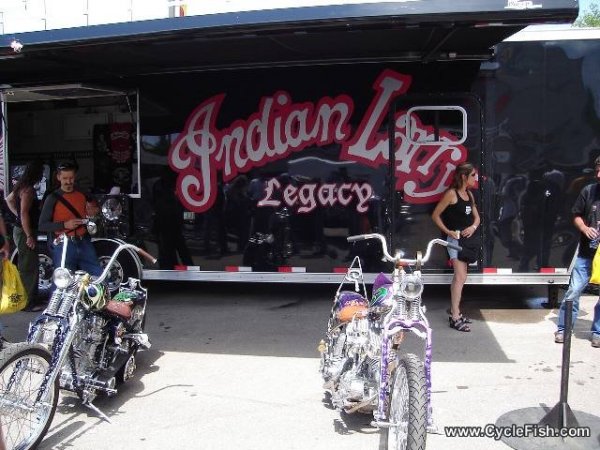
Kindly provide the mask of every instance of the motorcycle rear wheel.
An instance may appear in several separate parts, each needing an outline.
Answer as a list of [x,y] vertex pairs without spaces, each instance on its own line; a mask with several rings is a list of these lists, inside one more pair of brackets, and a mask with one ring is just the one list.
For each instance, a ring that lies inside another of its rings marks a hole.
[[381,429],[379,450],[424,450],[426,445],[427,421],[427,393],[423,362],[415,354],[407,354],[401,358],[394,374],[390,389],[390,395],[387,407],[387,415],[389,423],[397,425]]
[[47,349],[37,344],[20,343],[6,347],[0,354],[0,430],[7,448],[18,450],[25,450],[36,448],[48,431],[56,410],[59,394],[59,382],[58,377],[48,389],[46,400],[41,402],[35,402],[39,390],[50,365],[51,355]]

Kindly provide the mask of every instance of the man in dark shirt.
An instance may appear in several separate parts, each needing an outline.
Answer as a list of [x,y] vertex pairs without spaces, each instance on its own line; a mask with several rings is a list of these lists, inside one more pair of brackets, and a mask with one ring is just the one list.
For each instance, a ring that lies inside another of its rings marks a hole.
[[57,168],[57,177],[61,187],[47,196],[42,209],[39,222],[39,230],[50,234],[49,246],[55,267],[60,266],[64,242],[55,239],[64,234],[68,240],[67,254],[65,264],[68,269],[74,270],[81,269],[94,276],[99,276],[102,272],[96,253],[85,225],[87,221],[84,217],[97,214],[98,206],[87,200],[84,194],[76,190],[74,186],[77,168],[72,163],[62,163]]
[[[597,249],[600,236],[600,156],[594,160],[596,183],[585,186],[579,195],[572,209],[574,226],[581,232],[578,255],[571,276],[569,286],[561,304],[557,331],[555,333],[555,343],[564,343],[565,315],[565,299],[573,299],[573,324],[575,323],[578,313],[580,296],[590,280],[592,267],[592,260]],[[594,307],[594,316],[591,329],[592,334],[591,343],[592,347],[600,348],[600,298]]]

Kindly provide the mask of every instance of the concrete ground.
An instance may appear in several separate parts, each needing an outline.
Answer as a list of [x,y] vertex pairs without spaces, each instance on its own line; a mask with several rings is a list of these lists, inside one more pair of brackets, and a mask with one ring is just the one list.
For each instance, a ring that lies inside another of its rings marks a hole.
[[[67,395],[60,396],[58,412],[40,449],[96,449],[237,449],[360,450],[377,448],[378,431],[369,426],[370,416],[342,416],[324,400],[316,348],[325,331],[332,296],[337,286],[222,285],[149,282],[150,302],[146,326],[154,347],[139,356],[137,378],[122,387],[116,397],[99,399],[95,404],[112,419],[111,425]],[[523,410],[543,413],[559,401],[562,346],[553,343],[557,311],[542,308],[544,289],[524,288],[465,287],[464,311],[474,319],[471,333],[461,333],[447,327],[448,288],[426,287],[425,302],[434,332],[433,395],[434,418],[442,433],[445,426],[484,426],[508,418],[518,424]],[[600,415],[600,349],[591,348],[588,335],[596,297],[585,296],[572,343],[568,402],[577,419],[591,422],[593,438],[574,448],[600,448],[600,426],[596,420]],[[428,434],[427,449],[506,449],[508,444],[489,438],[450,438],[443,434]],[[15,341],[24,339],[28,322],[37,314],[22,312],[1,317],[7,338]],[[531,441],[522,441],[517,448],[551,448],[549,439],[543,447],[530,447]]]

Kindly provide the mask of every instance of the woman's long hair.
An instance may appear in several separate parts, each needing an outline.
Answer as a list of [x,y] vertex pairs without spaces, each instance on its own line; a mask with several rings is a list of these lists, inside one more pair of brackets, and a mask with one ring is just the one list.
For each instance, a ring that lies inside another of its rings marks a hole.
[[42,179],[43,173],[43,162],[36,160],[27,164],[25,168],[23,173],[15,185],[13,190],[17,195],[22,188],[32,187]]
[[451,188],[455,189],[459,189],[463,186],[464,182],[462,176],[463,175],[468,177],[470,173],[474,170],[474,164],[467,162],[461,164],[456,167],[453,179],[451,184]]

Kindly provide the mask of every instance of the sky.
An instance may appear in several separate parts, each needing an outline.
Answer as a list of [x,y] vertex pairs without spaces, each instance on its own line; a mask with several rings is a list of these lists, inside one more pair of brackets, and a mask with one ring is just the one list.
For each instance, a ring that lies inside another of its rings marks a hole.
[[585,12],[585,11],[590,8],[588,7],[593,3],[599,4],[599,0],[580,0],[580,14],[581,16],[581,12]]

